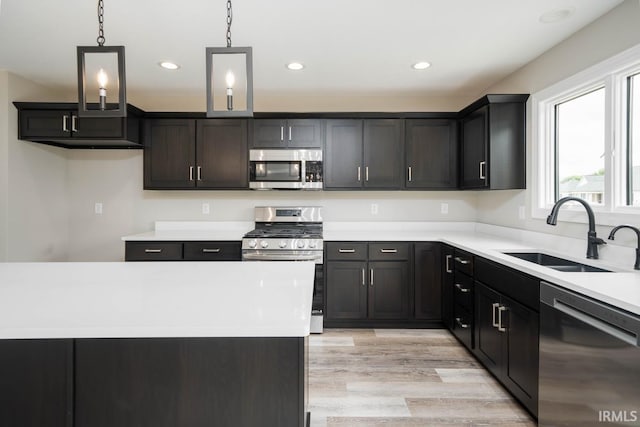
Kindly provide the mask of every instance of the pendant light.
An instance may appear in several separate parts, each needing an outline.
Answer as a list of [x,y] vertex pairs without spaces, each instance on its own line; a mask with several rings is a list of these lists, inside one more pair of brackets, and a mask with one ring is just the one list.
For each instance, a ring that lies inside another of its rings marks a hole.
[[227,0],[227,31],[226,35],[227,47],[206,47],[206,67],[207,117],[253,117],[252,51],[252,47],[232,47],[231,41],[232,7],[231,0]]
[[98,29],[97,46],[77,46],[78,81],[78,117],[126,117],[126,95],[124,46],[104,46],[105,41],[103,25],[104,21],[104,0],[98,0]]

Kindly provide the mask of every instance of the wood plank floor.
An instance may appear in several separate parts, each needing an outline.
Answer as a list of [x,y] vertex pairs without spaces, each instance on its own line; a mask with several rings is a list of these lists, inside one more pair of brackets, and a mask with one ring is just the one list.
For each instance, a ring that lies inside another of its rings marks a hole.
[[457,341],[448,331],[439,329],[421,330],[357,329],[325,329],[324,334],[311,336],[309,342],[309,402],[313,427],[352,426],[356,427],[383,426],[387,427],[446,426],[498,426],[529,427],[536,426],[535,421]]

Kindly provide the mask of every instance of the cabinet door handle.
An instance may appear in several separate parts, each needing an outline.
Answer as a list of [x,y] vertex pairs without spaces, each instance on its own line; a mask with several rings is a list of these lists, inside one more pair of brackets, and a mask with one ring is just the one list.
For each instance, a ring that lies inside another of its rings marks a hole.
[[189,168],[189,180],[192,181],[194,180],[194,174],[193,176],[194,168],[195,167],[191,166]]
[[292,141],[292,128],[290,125],[288,129],[289,131],[289,141]]
[[144,252],[147,253],[161,253],[162,251],[162,249],[145,249]]
[[284,141],[284,126],[281,126],[281,141]]
[[467,265],[471,262],[468,260],[464,259],[460,257],[455,257],[454,260],[459,263],[463,265]]
[[485,172],[486,163],[485,161],[481,161],[479,164],[479,178],[483,180],[486,179]]
[[64,132],[69,132],[67,125],[68,116],[67,115],[63,115],[62,128]]
[[338,252],[341,253],[355,253],[355,249],[339,249]]
[[471,289],[462,287],[462,285],[458,283],[456,283],[455,286],[459,291],[463,293],[467,293],[471,292]]
[[204,253],[218,253],[220,252],[220,248],[215,248],[211,249],[207,248],[203,248],[202,251]]
[[380,252],[383,253],[396,253],[399,251],[396,249],[380,249]]
[[77,116],[73,115],[71,117],[72,122],[71,129],[72,132],[77,132]]
[[492,326],[497,328],[499,325],[498,321],[495,319],[497,319],[496,315],[497,309],[500,305],[499,303],[493,303],[492,306]]
[[357,181],[360,182],[361,180],[361,168],[359,165],[357,168]]
[[446,273],[451,273],[454,271],[452,271],[450,266],[450,262],[452,258],[452,255],[446,255],[446,259],[445,264]]
[[503,306],[499,306],[498,309],[498,325],[497,327],[498,331],[502,332],[506,332],[506,328],[503,326],[502,321],[503,321],[502,314],[503,312],[507,311],[507,307]]
[[197,179],[198,181],[202,181],[202,167],[198,166],[197,169]]
[[369,168],[367,165],[365,168],[365,181],[369,182]]
[[372,286],[373,288],[374,282],[374,272],[373,268],[371,269],[370,270],[370,286]]
[[455,318],[457,325],[463,329],[467,329],[471,326],[468,324],[462,323],[462,318],[458,317]]
[[408,167],[408,181],[411,182],[412,180],[412,167]]
[[362,267],[362,286],[366,286],[365,271],[364,267],[363,269]]

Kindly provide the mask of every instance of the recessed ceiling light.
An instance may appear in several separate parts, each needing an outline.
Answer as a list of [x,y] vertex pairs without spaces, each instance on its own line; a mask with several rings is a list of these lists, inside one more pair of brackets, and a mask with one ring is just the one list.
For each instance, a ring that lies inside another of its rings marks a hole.
[[179,65],[172,62],[166,61],[164,61],[159,63],[159,66],[166,69],[171,70],[176,70],[180,68],[180,66]]
[[423,70],[428,68],[432,65],[430,63],[425,61],[420,61],[422,62],[418,62],[412,65],[412,68],[416,70]]
[[556,9],[548,11],[544,13],[539,17],[539,21],[546,24],[559,22],[566,19],[573,14],[574,10],[573,8],[564,8],[560,9]]
[[296,62],[291,62],[286,65],[286,67],[290,70],[294,71],[298,71],[304,69],[304,65],[302,63]]

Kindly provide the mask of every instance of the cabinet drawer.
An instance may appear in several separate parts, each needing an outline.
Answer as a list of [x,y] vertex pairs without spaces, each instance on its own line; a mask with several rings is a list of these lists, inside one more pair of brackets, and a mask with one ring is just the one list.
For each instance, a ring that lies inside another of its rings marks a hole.
[[368,254],[369,260],[377,261],[394,260],[407,260],[409,257],[409,243],[390,242],[388,243],[369,243]]
[[454,303],[458,304],[470,311],[472,311],[473,303],[473,280],[471,277],[461,274],[455,274],[455,281],[453,290],[454,294]]
[[326,250],[325,257],[329,260],[367,260],[367,243],[359,242],[330,242],[326,244]]
[[497,291],[539,312],[539,280],[530,276],[521,273],[517,271],[479,257],[476,259],[475,272],[475,279],[487,285]]
[[462,272],[472,277],[474,273],[474,257],[472,254],[456,249],[454,255],[454,270]]
[[473,349],[473,319],[472,312],[467,310],[461,306],[456,304],[454,307],[454,321],[453,332],[464,345],[469,349]]
[[126,242],[125,249],[125,261],[177,261],[182,260],[182,254],[183,246],[182,242]]
[[241,261],[241,242],[229,241],[204,241],[202,242],[184,242],[184,260],[205,261]]

